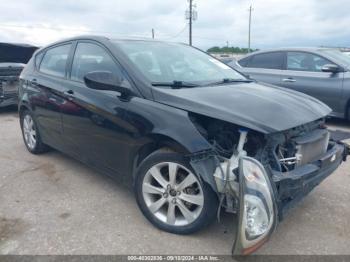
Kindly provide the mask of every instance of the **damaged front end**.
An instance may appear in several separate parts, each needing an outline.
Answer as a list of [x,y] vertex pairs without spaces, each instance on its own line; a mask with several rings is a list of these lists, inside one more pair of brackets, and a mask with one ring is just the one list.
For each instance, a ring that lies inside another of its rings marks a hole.
[[17,76],[4,76],[4,70],[6,74],[6,72],[0,65],[0,107],[3,107],[17,104],[18,96],[18,90],[17,92],[18,86],[18,77],[20,73],[20,71],[24,68],[20,68],[19,72],[18,72]]
[[316,121],[284,131],[267,134],[262,134],[222,122],[205,121],[197,118],[192,120],[202,134],[213,146],[213,151],[192,155],[191,163],[196,172],[218,193],[220,200],[220,206],[226,207],[226,211],[238,214],[238,221],[236,237],[233,249],[233,255],[245,255],[253,252],[266,242],[287,210],[304,197],[317,185],[337,168],[349,153],[349,147],[330,138],[329,131],[325,128],[323,119]]
[[19,77],[25,65],[29,60],[37,48],[37,47],[29,45],[23,44],[4,43],[0,43],[0,107],[12,105],[16,105],[18,102],[18,91]]

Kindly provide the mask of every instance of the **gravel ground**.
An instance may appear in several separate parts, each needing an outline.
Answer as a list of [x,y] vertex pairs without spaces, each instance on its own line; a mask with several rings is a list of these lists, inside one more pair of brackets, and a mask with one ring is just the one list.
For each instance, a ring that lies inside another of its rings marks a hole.
[[[221,223],[216,223],[202,231],[188,236],[179,236],[163,232],[155,228],[143,217],[136,204],[131,188],[121,181],[115,181],[107,177],[56,151],[39,156],[29,154],[23,144],[16,110],[0,109],[0,254],[222,254],[229,254],[233,243],[234,217],[228,213],[224,215]],[[291,211],[272,237],[257,253],[262,254],[350,254],[350,229],[349,225],[350,209],[350,161],[347,161],[318,187],[295,208]],[[332,120],[330,124],[330,128],[350,132],[350,123]]]

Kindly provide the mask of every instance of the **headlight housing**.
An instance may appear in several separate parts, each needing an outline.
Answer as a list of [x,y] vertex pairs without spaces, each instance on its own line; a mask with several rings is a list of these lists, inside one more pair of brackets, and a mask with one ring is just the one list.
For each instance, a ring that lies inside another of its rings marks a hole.
[[264,243],[275,227],[276,222],[276,211],[274,194],[270,180],[263,166],[255,159],[248,157],[242,157],[239,163],[240,175],[239,173],[240,193],[240,208],[239,223],[237,231],[237,236],[234,249],[234,254],[248,254],[254,251]]

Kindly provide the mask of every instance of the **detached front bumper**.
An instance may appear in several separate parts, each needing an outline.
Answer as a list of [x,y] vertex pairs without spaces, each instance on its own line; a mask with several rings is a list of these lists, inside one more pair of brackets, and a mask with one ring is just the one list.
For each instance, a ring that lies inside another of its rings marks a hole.
[[297,203],[328,176],[333,173],[342,162],[346,160],[347,155],[349,154],[349,147],[344,144],[332,142],[330,149],[318,160],[295,169],[292,171],[283,173],[274,171],[272,171],[272,179],[276,186],[277,190],[276,199],[279,216],[279,220],[282,220],[286,212]]

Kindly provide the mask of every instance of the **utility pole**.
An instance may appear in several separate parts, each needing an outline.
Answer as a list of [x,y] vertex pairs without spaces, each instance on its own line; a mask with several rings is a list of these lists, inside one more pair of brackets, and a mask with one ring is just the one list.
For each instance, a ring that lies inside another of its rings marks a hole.
[[189,21],[189,45],[192,45],[192,24],[197,18],[197,11],[195,10],[196,6],[196,4],[192,3],[195,1],[193,0],[187,0],[189,4],[189,9],[186,10],[185,15],[186,19],[190,20]]
[[155,37],[154,29],[152,27],[152,39],[156,38]]
[[189,45],[192,46],[192,9],[193,5],[192,7],[192,1],[194,0],[189,0]]
[[251,48],[251,14],[253,10],[252,5],[251,4],[250,7],[248,11],[249,11],[249,24],[248,39],[248,53],[250,52]]

